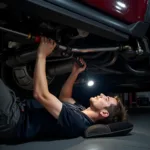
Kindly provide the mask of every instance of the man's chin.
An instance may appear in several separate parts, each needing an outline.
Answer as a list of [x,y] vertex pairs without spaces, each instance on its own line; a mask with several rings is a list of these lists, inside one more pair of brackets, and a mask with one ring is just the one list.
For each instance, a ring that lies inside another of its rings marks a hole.
[[95,100],[92,96],[89,101],[90,101],[90,106],[93,107],[95,106],[93,106],[95,101]]
[[94,101],[94,97],[92,97],[91,96],[90,101]]

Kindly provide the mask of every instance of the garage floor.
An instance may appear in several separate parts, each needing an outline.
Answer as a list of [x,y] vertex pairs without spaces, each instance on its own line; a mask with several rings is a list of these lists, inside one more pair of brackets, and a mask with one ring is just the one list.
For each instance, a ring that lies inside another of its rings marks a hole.
[[44,141],[32,142],[16,145],[0,145],[0,150],[34,150],[32,149],[39,150],[87,150],[127,150],[150,150],[150,113],[142,112],[141,114],[140,110],[141,112],[140,108],[135,114],[130,115],[130,119],[133,124],[134,124],[134,128],[131,133],[131,135],[119,137],[110,137],[89,139],[85,139],[81,137],[74,139],[67,140],[53,141]]

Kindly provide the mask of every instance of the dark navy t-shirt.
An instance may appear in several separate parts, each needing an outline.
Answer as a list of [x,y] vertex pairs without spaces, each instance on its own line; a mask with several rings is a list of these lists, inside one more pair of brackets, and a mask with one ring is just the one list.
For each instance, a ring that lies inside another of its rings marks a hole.
[[24,113],[22,113],[22,118],[19,124],[18,128],[17,135],[19,138],[28,139],[36,137],[41,137],[39,138],[46,137],[67,137],[65,138],[73,137],[82,136],[84,132],[86,129],[87,128],[93,124],[93,123],[84,113],[80,112],[85,109],[82,105],[78,104],[63,103],[62,109],[61,111],[58,119],[56,119],[44,108],[39,108],[29,109]]

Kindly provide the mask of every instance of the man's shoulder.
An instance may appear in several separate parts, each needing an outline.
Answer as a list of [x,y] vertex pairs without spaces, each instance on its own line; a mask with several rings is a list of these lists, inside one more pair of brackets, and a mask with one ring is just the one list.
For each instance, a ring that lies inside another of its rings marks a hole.
[[[69,120],[70,122],[71,123],[79,125],[84,125],[82,126],[91,125],[93,123],[89,117],[82,112],[82,110],[86,109],[81,105],[77,104],[79,105],[75,104],[63,103],[62,109],[60,113],[59,119],[64,118]],[[82,107],[84,108],[81,108]]]
[[74,104],[64,103],[63,102],[62,111],[61,109],[60,115],[58,119],[58,123],[62,126],[67,133],[71,135],[76,135],[83,134],[83,133],[86,129],[88,127],[92,125],[93,124],[91,120],[83,113],[82,112],[79,108],[79,107]]

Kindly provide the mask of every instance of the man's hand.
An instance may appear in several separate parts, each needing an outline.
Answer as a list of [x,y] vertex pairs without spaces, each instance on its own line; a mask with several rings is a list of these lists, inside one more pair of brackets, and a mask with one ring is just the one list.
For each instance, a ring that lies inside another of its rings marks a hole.
[[85,70],[87,65],[86,64],[84,60],[80,58],[80,62],[85,66],[81,67],[75,62],[73,65],[72,72],[74,74],[78,73],[76,74],[78,74],[84,71]]
[[40,44],[38,48],[38,54],[37,52],[38,56],[41,56],[45,58],[52,53],[56,46],[56,43],[52,40],[47,39],[46,37],[42,37],[41,40]]

